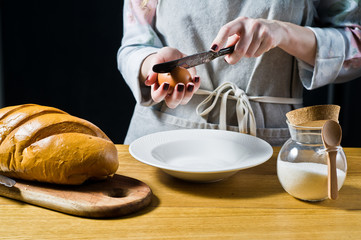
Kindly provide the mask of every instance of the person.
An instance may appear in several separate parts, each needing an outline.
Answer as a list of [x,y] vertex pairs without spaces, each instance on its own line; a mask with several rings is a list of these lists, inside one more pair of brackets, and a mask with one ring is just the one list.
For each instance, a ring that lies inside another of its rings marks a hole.
[[[310,90],[329,84],[349,81],[361,75],[361,10],[359,1],[349,0],[303,0],[299,1],[223,0],[194,1],[190,0],[177,1],[155,0],[125,0],[124,5],[124,35],[117,56],[118,67],[123,77],[130,88],[137,102],[134,111],[124,143],[128,144],[140,137],[154,132],[188,128],[205,128],[238,131],[254,135],[275,146],[283,144],[289,137],[285,114],[289,111],[302,106],[302,94],[303,88]],[[170,94],[167,82],[159,86],[156,73],[152,71],[152,65],[208,50],[219,51],[220,48],[235,45],[234,52],[205,64],[188,69],[191,74],[193,81],[187,84],[178,84]]]

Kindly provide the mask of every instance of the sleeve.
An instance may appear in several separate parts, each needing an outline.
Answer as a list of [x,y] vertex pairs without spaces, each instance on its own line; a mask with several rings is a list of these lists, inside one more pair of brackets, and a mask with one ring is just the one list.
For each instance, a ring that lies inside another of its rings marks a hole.
[[320,2],[317,8],[317,17],[315,22],[318,24],[313,27],[309,27],[315,34],[317,41],[317,49],[315,63],[314,67],[300,60],[298,60],[299,72],[301,80],[305,88],[309,90],[314,89],[332,83],[340,83],[352,80],[361,76],[361,9],[357,1],[351,0],[326,0]]
[[143,105],[151,105],[153,102],[150,95],[150,87],[147,86],[140,82],[140,68],[143,61],[146,57],[158,51],[163,46],[153,27],[155,17],[157,2],[156,0],[150,0],[146,1],[142,0],[124,0],[123,17],[123,35],[122,42],[117,54],[117,60],[118,68],[127,84],[131,90],[137,102]]

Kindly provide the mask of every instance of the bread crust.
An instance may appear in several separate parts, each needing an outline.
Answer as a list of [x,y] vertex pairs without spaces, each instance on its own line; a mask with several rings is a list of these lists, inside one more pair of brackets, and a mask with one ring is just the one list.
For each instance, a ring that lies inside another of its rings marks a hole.
[[117,171],[119,165],[116,147],[103,131],[93,124],[83,119],[72,116],[60,110],[55,108],[31,104],[9,107],[0,110],[0,174],[15,178],[60,184],[80,184],[91,178],[96,179],[102,179],[112,175]]

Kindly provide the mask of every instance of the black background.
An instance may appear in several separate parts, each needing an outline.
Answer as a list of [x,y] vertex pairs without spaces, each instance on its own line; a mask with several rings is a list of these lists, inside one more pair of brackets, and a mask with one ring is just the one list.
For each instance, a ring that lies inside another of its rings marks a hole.
[[[116,53],[121,44],[122,32],[122,13],[123,1],[115,0],[0,0],[2,47],[1,51],[3,72],[3,85],[2,100],[4,106],[15,105],[25,103],[34,103],[56,107],[76,116],[89,120],[98,126],[116,143],[123,142],[135,103],[132,95],[117,69],[116,60]],[[343,129],[343,146],[361,146],[360,106],[360,80],[355,80],[345,84],[334,85],[311,91],[305,91],[304,100],[306,106],[318,104],[336,103],[341,106],[340,122]]]
[[38,0],[0,0],[1,2],[4,87],[4,106],[26,103],[34,103],[57,107],[72,114],[86,119],[97,125],[116,143],[122,143],[134,106],[134,100],[132,95],[117,69],[116,60],[116,53],[121,43],[122,31],[122,1],[114,0],[101,1],[97,0]]

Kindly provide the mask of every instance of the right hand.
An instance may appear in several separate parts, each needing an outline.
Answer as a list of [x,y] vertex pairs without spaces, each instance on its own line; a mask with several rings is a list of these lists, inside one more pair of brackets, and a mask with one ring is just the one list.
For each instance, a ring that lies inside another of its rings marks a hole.
[[211,50],[218,51],[224,46],[229,46],[236,45],[233,53],[226,55],[224,59],[230,64],[235,64],[243,57],[257,57],[273,48],[278,47],[295,57],[302,60],[311,65],[315,65],[315,60],[317,45],[315,34],[309,29],[292,23],[275,20],[263,19],[256,19],[244,17],[239,17],[224,25],[219,31],[215,39],[213,40]]
[[147,57],[144,61],[141,68],[141,77],[143,78],[144,84],[151,87],[151,96],[154,102],[160,102],[164,100],[166,104],[169,108],[175,108],[179,105],[183,105],[187,104],[192,97],[195,92],[199,89],[200,85],[199,77],[196,74],[195,68],[190,68],[187,70],[191,73],[192,81],[185,86],[183,83],[178,83],[172,92],[169,88],[169,83],[164,83],[159,86],[158,79],[158,74],[152,71],[152,67],[156,64],[165,62],[173,60],[187,56],[175,48],[165,47],[158,51],[158,52]]

